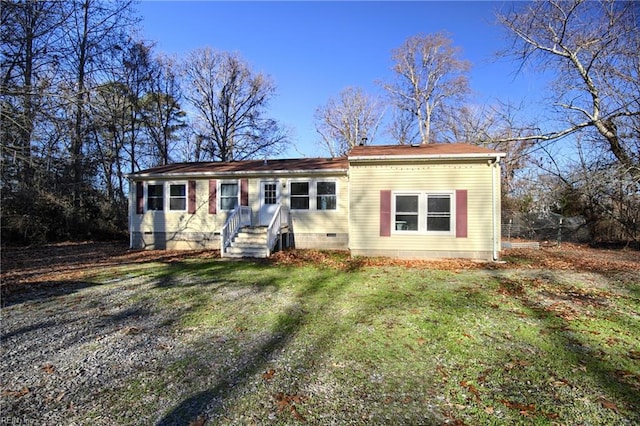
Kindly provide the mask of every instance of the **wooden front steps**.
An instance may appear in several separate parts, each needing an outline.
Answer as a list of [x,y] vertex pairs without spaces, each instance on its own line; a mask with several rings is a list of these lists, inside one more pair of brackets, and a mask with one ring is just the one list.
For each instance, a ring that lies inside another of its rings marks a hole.
[[244,227],[239,230],[237,234],[226,251],[225,257],[240,258],[266,258],[269,254],[269,250],[267,246],[267,227]]

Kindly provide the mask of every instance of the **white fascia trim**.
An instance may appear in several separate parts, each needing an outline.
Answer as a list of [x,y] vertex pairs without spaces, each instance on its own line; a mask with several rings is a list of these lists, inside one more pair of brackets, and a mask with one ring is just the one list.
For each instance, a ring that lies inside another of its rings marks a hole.
[[181,179],[211,177],[266,177],[272,177],[290,175],[330,175],[347,174],[348,169],[325,169],[323,170],[275,170],[266,172],[246,171],[211,172],[168,173],[127,174],[126,177],[129,179],[147,178],[166,179]]
[[469,154],[446,154],[410,155],[389,155],[367,156],[358,156],[348,157],[348,161],[392,161],[415,160],[475,160],[494,159],[498,162],[502,158],[506,157],[506,153],[488,153],[484,154],[474,153]]

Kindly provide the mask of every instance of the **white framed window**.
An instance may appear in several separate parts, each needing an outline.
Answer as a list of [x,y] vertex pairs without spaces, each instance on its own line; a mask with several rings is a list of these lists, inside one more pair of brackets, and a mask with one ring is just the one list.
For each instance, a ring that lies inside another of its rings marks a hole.
[[278,182],[262,182],[263,200],[263,204],[268,205],[274,205],[278,203]]
[[415,233],[439,235],[453,235],[455,231],[454,191],[433,192],[429,191],[410,191],[402,192],[393,192],[392,203],[392,217],[394,221],[393,228],[393,233]]
[[169,211],[186,211],[187,207],[187,187],[186,183],[168,183],[169,190]]
[[318,180],[312,179],[303,181],[291,181],[289,184],[290,192],[289,194],[291,210],[313,210],[334,211],[338,209],[338,181],[329,179],[327,180]]
[[337,197],[336,186],[337,186],[335,181],[317,181],[316,184],[316,210],[337,210]]
[[237,181],[231,182],[221,182],[220,185],[219,197],[220,199],[220,209],[230,211],[228,210],[233,210],[238,206],[239,202],[239,185]]
[[452,198],[451,194],[426,194],[426,201],[427,210],[426,215],[426,232],[440,232],[449,233],[453,230],[452,223]]
[[147,186],[147,211],[164,211],[164,184],[158,184],[149,183]]
[[420,194],[396,194],[394,198],[395,211],[394,215],[395,225],[395,231],[419,231],[420,203]]
[[310,210],[310,186],[308,181],[302,182],[294,182],[296,181],[290,183],[290,208],[293,210]]

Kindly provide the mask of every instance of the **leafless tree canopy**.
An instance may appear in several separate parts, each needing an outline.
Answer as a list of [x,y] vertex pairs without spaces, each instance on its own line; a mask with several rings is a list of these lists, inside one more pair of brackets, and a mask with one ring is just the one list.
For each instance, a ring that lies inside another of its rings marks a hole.
[[374,139],[383,114],[383,109],[380,100],[366,94],[359,88],[350,87],[343,90],[337,98],[330,98],[326,104],[317,108],[315,113],[316,129],[329,153],[333,157],[343,156],[353,147],[362,143],[372,143]]
[[579,132],[585,133],[593,143],[605,146],[616,162],[624,168],[636,181],[640,181],[640,54],[640,8],[636,2],[604,0],[594,1],[552,1],[517,4],[510,13],[499,15],[499,20],[508,30],[513,44],[507,53],[513,56],[524,65],[528,64],[553,72],[556,76],[552,89],[554,98],[549,105],[566,124],[564,128],[529,136],[531,140],[547,141]]
[[411,115],[418,128],[421,143],[429,143],[434,141],[431,132],[434,117],[445,113],[445,106],[461,101],[469,92],[468,80],[466,74],[470,67],[470,63],[459,58],[460,50],[454,46],[451,39],[443,32],[429,35],[420,34],[407,39],[404,44],[392,52],[396,80],[383,86],[389,93],[395,106],[402,111],[395,116],[402,122],[394,123],[392,132],[405,141],[410,134],[411,122],[406,120]]
[[276,121],[265,117],[266,106],[275,92],[275,86],[268,76],[252,72],[248,65],[236,54],[225,52],[216,52],[209,48],[193,51],[187,60],[184,68],[187,81],[187,92],[186,97],[197,112],[204,151],[210,159],[218,159],[222,161],[241,160],[275,153],[286,141],[286,134]]

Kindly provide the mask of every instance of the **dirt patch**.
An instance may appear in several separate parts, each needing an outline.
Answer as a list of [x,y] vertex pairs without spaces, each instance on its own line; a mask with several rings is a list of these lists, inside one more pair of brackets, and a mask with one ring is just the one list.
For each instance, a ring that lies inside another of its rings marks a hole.
[[118,242],[81,242],[79,243],[64,243],[25,248],[2,248],[1,253],[1,265],[0,280],[3,296],[26,287],[31,287],[35,285],[65,281],[77,281],[83,279],[97,267],[106,267],[151,262],[171,263],[190,258],[210,258],[219,257],[219,250],[200,250],[178,251],[156,250],[129,250],[125,244]]
[[572,270],[602,273],[608,273],[624,271],[640,271],[640,251],[631,249],[599,249],[590,247],[586,245],[570,244],[566,243],[558,247],[549,247],[538,250],[518,249],[504,250],[502,254],[508,267],[515,267],[524,265],[531,268],[555,270]]
[[[460,259],[426,260],[411,260],[384,258],[351,257],[344,251],[296,250],[275,253],[269,261],[275,264],[296,266],[311,264],[348,271],[356,270],[363,267],[380,267],[395,266],[424,269],[458,270],[488,268],[521,268],[559,270],[571,270],[607,273],[626,271],[640,271],[640,251],[628,249],[613,250],[591,248],[585,245],[564,244],[560,247],[551,247],[538,250],[528,249],[511,249],[502,251],[503,263],[491,263]],[[219,258],[219,250],[199,250],[179,251],[157,250],[130,250],[124,243],[102,242],[84,242],[80,243],[66,243],[27,248],[3,248],[1,252],[1,268],[0,277],[3,295],[25,286],[66,281],[76,281],[83,278],[95,268],[151,262],[172,263],[194,258]]]
[[640,271],[640,251],[629,249],[610,250],[592,248],[586,245],[570,244],[564,244],[559,247],[547,247],[539,249],[508,249],[502,251],[502,262],[497,263],[476,261],[465,259],[413,260],[386,258],[371,258],[361,257],[351,258],[347,252],[338,252],[314,250],[297,250],[275,253],[270,260],[277,264],[299,266],[306,264],[321,265],[348,271],[367,266],[379,267],[394,266],[423,269],[457,270],[490,268],[568,270],[603,273],[610,273],[624,271]]

